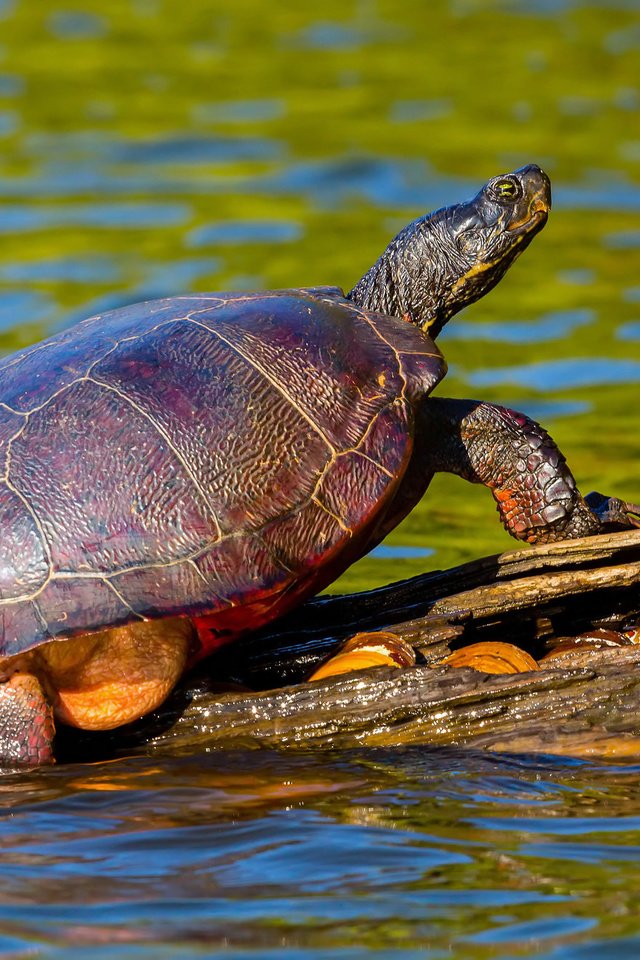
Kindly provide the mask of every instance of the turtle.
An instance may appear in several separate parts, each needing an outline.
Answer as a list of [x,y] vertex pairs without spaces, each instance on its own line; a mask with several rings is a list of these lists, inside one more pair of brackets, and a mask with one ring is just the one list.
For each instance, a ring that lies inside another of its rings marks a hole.
[[583,499],[562,454],[541,426],[521,414],[486,403],[429,397],[447,369],[434,339],[451,316],[490,290],[548,220],[551,184],[539,166],[531,165],[490,179],[474,198],[421,217],[404,228],[347,296],[335,286],[251,293],[204,293],[147,301],[92,317],[0,362],[0,529],[3,535],[0,569],[0,760],[5,763],[42,763],[53,759],[55,723],[91,730],[113,729],[139,719],[162,703],[184,672],[220,646],[265,625],[324,588],[387,534],[418,503],[436,470],[448,470],[491,488],[507,531],[524,542],[555,540],[599,532],[608,524],[631,525],[632,506],[613,498]]

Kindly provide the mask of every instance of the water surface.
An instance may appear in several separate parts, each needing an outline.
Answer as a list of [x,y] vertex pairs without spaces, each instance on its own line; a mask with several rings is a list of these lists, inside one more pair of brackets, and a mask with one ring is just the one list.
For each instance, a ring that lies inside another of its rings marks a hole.
[[[516,406],[545,421],[564,449],[584,491],[595,488],[637,501],[640,445],[640,145],[638,63],[640,8],[636,0],[442,0],[402,5],[386,0],[306,4],[151,0],[0,0],[0,351],[14,350],[100,309],[186,291],[333,284],[351,287],[402,225],[428,209],[469,196],[490,176],[535,160],[547,169],[555,187],[550,224],[497,290],[450,325],[441,338],[451,369],[440,395],[480,397]],[[392,753],[295,755],[261,752],[155,760],[142,757],[3,777],[0,786],[0,954],[9,957],[194,957],[355,958],[374,951],[386,957],[543,957],[568,959],[638,956],[639,769],[411,749]],[[487,491],[439,477],[421,505],[379,550],[346,573],[335,589],[358,589],[509,548]]]

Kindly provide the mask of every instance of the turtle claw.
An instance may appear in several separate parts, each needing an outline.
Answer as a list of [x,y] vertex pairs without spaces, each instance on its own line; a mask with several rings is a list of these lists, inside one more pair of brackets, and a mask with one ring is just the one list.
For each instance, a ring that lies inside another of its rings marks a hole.
[[640,505],[623,501],[615,497],[608,497],[596,492],[592,492],[585,497],[585,502],[596,516],[604,528],[616,530],[635,528],[640,528]]

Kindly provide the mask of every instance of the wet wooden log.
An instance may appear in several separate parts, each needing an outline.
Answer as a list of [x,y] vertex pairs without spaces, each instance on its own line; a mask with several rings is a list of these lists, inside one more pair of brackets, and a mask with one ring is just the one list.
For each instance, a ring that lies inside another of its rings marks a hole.
[[[188,679],[159,712],[108,741],[120,748],[142,747],[147,751],[187,751],[227,747],[310,747],[399,746],[414,744],[461,746],[513,752],[545,752],[577,756],[640,757],[640,646],[597,651],[581,648],[545,664],[540,671],[495,677],[466,668],[431,666],[455,649],[482,639],[513,641],[538,658],[553,640],[602,627],[621,629],[640,623],[640,530],[514,551],[359,594],[315,599],[281,621],[276,627],[236,643],[207,663],[207,672]],[[401,670],[379,668],[308,683],[303,682],[313,667],[355,632],[383,628],[410,642],[418,651],[419,665]],[[246,684],[259,692],[219,693],[213,679]]]
[[414,645],[427,663],[437,661],[459,646],[483,640],[504,640],[519,644],[536,658],[544,652],[548,638],[575,634],[601,627],[619,629],[640,618],[640,531],[636,530],[517,550],[467,563],[446,571],[433,572],[360,594],[322,597],[309,602],[271,628],[247,638],[222,651],[213,665],[216,673],[260,689],[302,681],[314,667],[348,637],[362,630],[390,630]]
[[256,694],[211,696],[205,689],[197,691],[173,727],[149,740],[148,750],[176,751],[253,746],[308,748],[400,747],[409,745],[462,746],[512,753],[537,752],[585,757],[627,758],[640,756],[640,649],[636,647],[591,653],[588,666],[558,666],[549,670],[502,676],[489,676],[467,668],[417,667],[400,670],[379,668]]

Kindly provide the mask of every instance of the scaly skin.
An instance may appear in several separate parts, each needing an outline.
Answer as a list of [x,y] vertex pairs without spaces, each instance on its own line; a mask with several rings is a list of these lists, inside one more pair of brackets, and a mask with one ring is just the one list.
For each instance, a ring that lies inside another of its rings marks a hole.
[[[402,231],[344,301],[337,289],[171,298],[97,317],[50,340],[45,354],[38,346],[2,364],[5,481],[0,486],[5,548],[2,587],[5,683],[0,687],[0,759],[40,763],[51,754],[52,714],[38,686],[16,675],[16,656],[41,676],[59,719],[82,727],[109,728],[149,711],[168,691],[183,668],[185,656],[167,668],[163,658],[133,643],[134,670],[112,637],[114,623],[126,631],[193,612],[200,640],[230,640],[269,621],[327,584],[410,510],[437,470],[450,470],[492,488],[507,530],[522,540],[554,540],[595,532],[611,521],[628,525],[628,506],[612,500],[586,504],[554,443],[540,427],[521,415],[487,404],[424,400],[444,373],[444,363],[432,340],[449,318],[492,288],[546,222],[551,199],[548,178],[536,165],[491,179],[474,199],[419,219]],[[105,630],[106,646],[83,641],[75,638]],[[148,697],[129,696],[132,676],[136,690],[154,688]]]
[[380,257],[348,294],[348,298],[366,309],[408,319],[435,338],[449,319],[457,312],[483,296],[492,289],[546,223],[550,204],[550,185],[546,174],[534,164],[529,164],[512,174],[496,177],[489,181],[472,200],[433,212],[412,222],[394,238]]
[[0,685],[0,723],[2,751],[2,763],[10,766],[26,764],[36,765],[53,762],[52,744],[55,731],[53,716],[53,710],[36,677],[30,674],[15,673],[5,682]]
[[441,471],[454,473],[471,482],[484,484],[491,489],[504,527],[514,538],[531,543],[543,543],[583,537],[613,529],[639,525],[637,519],[630,515],[639,511],[636,505],[592,494],[583,498],[563,455],[549,434],[536,422],[516,411],[486,402],[428,398],[419,410],[416,434],[418,444],[415,467],[431,474]]

